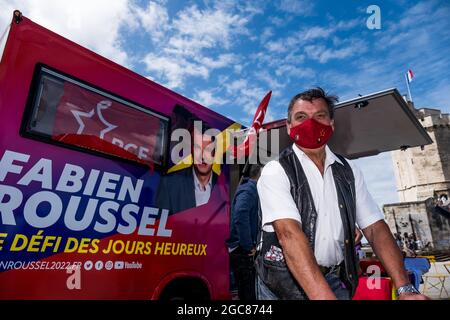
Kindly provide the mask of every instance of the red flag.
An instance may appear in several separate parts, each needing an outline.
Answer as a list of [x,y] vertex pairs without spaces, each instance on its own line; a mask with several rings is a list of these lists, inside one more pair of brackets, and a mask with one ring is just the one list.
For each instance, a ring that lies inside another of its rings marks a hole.
[[[245,140],[239,145],[234,148],[232,154],[234,158],[245,156],[249,156],[250,153],[253,149],[254,144],[256,141],[257,135],[262,126],[263,122],[269,102],[272,92],[273,91],[269,91],[262,100],[259,105],[255,113],[252,124],[247,133]],[[234,146],[230,146],[231,149]]]

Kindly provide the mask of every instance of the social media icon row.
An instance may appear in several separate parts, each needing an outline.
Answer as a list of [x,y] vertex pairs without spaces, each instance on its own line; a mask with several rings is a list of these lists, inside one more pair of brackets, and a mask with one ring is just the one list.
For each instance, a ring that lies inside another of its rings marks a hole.
[[122,261],[114,261],[116,262],[110,261],[111,260],[104,262],[99,260],[95,262],[95,265],[92,260],[88,260],[84,262],[84,269],[87,271],[92,270],[93,267],[94,269],[99,271],[103,269],[104,267],[106,270],[119,269],[124,269],[124,262]]

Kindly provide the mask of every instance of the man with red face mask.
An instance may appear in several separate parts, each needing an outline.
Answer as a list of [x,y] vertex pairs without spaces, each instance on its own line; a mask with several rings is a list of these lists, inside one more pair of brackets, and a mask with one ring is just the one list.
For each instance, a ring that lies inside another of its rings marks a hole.
[[257,299],[351,299],[358,284],[358,259],[355,249],[355,234],[357,226],[361,229],[391,277],[401,299],[427,299],[412,286],[404,267],[402,255],[393,238],[381,212],[368,191],[361,172],[354,164],[349,162],[343,157],[332,152],[327,145],[334,129],[333,110],[337,97],[327,95],[322,88],[315,88],[295,95],[288,106],[287,131],[294,144],[282,152],[277,160],[271,161],[264,167],[257,185],[261,206],[262,222],[261,243],[256,260],[257,278]]

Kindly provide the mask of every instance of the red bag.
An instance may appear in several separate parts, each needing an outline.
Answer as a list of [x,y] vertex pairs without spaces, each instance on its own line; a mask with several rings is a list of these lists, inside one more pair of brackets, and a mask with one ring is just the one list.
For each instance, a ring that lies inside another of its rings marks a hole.
[[392,283],[390,278],[384,277],[371,277],[363,276],[359,278],[359,283],[354,296],[352,300],[392,300]]

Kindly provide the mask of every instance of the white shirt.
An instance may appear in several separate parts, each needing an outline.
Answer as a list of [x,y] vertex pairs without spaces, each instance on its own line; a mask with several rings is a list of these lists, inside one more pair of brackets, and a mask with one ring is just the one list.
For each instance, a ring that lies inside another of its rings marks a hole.
[[[326,145],[326,154],[323,177],[317,167],[309,157],[294,144],[293,149],[301,164],[306,175],[318,216],[316,226],[315,246],[314,253],[318,264],[327,267],[339,264],[343,259],[344,236],[342,223],[338,206],[337,195],[331,165],[336,161],[343,165],[339,158],[335,156]],[[269,232],[274,232],[272,222],[281,219],[293,219],[301,223],[301,218],[290,192],[290,182],[284,170],[278,161],[274,160],[269,162],[263,169],[257,187],[261,205],[263,230]],[[368,191],[361,171],[352,162],[348,161],[353,171],[355,179],[356,205],[356,223],[362,229],[384,218],[384,216]]]
[[198,178],[195,172],[194,167],[193,170],[194,182],[195,190],[195,194],[196,206],[199,206],[207,203],[209,200],[211,192],[212,184],[212,177],[213,173],[211,173],[209,180],[205,187],[203,187]]

